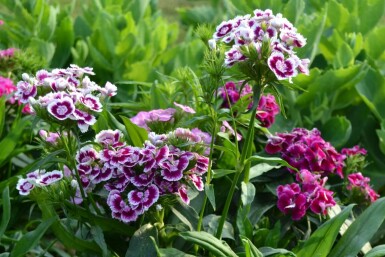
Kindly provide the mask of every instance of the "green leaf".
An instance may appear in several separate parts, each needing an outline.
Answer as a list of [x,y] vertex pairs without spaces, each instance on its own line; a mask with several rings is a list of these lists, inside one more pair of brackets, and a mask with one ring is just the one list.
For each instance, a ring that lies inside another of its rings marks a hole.
[[194,230],[197,226],[198,220],[199,219],[198,214],[194,209],[194,208],[184,203],[180,202],[179,203],[174,205],[171,209],[171,210],[176,217],[186,225],[188,226],[190,230]]
[[366,38],[365,39],[364,47],[365,51],[371,58],[376,60],[377,59],[383,54],[385,50],[383,46],[385,43],[385,37],[383,36],[385,33],[385,27],[374,27],[368,34]]
[[6,101],[6,97],[3,95],[4,96],[0,97],[0,137],[1,139],[2,135],[3,132],[6,113],[5,111]]
[[337,52],[334,58],[333,63],[334,68],[338,69],[350,66],[354,64],[354,57],[355,59],[354,53],[351,47],[345,42],[343,44],[338,47]]
[[373,69],[374,68],[369,68],[368,72],[364,79],[355,86],[358,92],[362,99],[365,103],[379,120],[385,119],[385,80],[382,74],[378,71]]
[[71,52],[71,48],[75,41],[75,37],[73,27],[73,21],[70,15],[62,19],[59,26],[56,29],[54,37],[54,41],[56,45],[55,53],[51,62],[51,67],[62,67],[66,64]]
[[236,172],[235,170],[219,169],[214,169],[216,170],[212,170],[213,174],[213,178],[220,178],[225,176]]
[[212,205],[214,211],[216,210],[215,193],[214,189],[214,185],[212,184],[205,184],[205,193],[207,196],[211,205]]
[[244,246],[245,247],[246,257],[263,257],[263,255],[254,245],[248,238],[241,235],[241,239]]
[[149,6],[150,2],[150,0],[135,0],[131,2],[133,3],[132,4],[130,8],[131,11],[134,19],[137,24],[142,18],[146,10]]
[[158,257],[192,257],[196,257],[193,255],[187,254],[177,249],[173,248],[159,248],[158,251]]
[[297,255],[292,252],[285,249],[279,249],[281,248],[276,249],[269,247],[260,247],[259,249],[262,253],[264,257],[272,256],[276,256],[278,253],[278,256],[282,257],[283,256],[287,256],[296,257]]
[[9,192],[9,188],[8,186],[3,190],[2,195],[2,216],[0,228],[0,241],[8,225],[11,215],[11,206]]
[[184,232],[180,233],[180,236],[187,241],[194,243],[205,249],[217,257],[237,257],[237,256],[227,244],[223,241],[218,239],[212,235],[206,232],[202,231],[199,232],[195,231],[191,231],[187,232]]
[[28,123],[27,120],[20,120],[17,124],[15,123],[14,122],[15,128],[11,130],[4,139],[0,141],[0,166],[2,166],[7,159],[9,157],[10,157],[15,148],[19,142],[20,137],[21,135]]
[[322,136],[325,140],[330,142],[334,147],[338,148],[344,146],[350,137],[352,129],[352,127],[350,121],[345,117],[332,117],[324,124],[323,125],[321,130],[322,134]]
[[256,191],[255,187],[252,183],[248,182],[247,184],[244,182],[242,182],[241,187],[241,198],[243,206],[246,206],[252,203],[254,199]]
[[252,156],[244,162],[247,163],[253,161],[263,162],[265,163],[272,164],[276,166],[279,165],[287,167],[294,170],[298,170],[297,169],[293,167],[284,160],[278,157],[266,157],[256,155]]
[[26,253],[38,244],[41,238],[45,233],[48,228],[54,223],[55,219],[56,218],[51,218],[41,222],[38,227],[34,230],[27,233],[22,236],[20,240],[16,243],[11,253],[10,257],[26,256],[25,255]]
[[385,256],[385,245],[379,245],[377,246],[372,249],[367,253],[366,253],[364,257],[381,257]]
[[158,235],[158,231],[157,230],[153,225],[149,224],[145,224],[136,231],[133,236],[130,240],[129,247],[126,253],[125,257],[156,257],[157,255],[156,249],[153,242],[150,237],[154,237],[157,242]]
[[277,169],[281,167],[281,165],[271,165],[267,163],[260,163],[256,165],[255,165],[250,168],[249,179],[250,180],[259,176],[266,172],[271,170],[273,169]]
[[[213,234],[217,231],[220,218],[222,217],[214,214],[208,214],[210,215],[205,216],[203,220],[203,224],[204,228],[205,231],[211,234]],[[234,239],[234,229],[231,223],[227,221],[225,221],[222,232],[222,238],[227,238],[235,240]]]
[[133,145],[133,146],[142,147],[144,143],[148,138],[148,133],[145,129],[140,127],[133,123],[132,123],[130,119],[124,116],[120,116],[121,120],[122,119],[127,131],[129,139],[130,139]]
[[309,256],[316,257],[327,257],[332,247],[342,225],[348,217],[354,205],[349,205],[340,213],[320,226],[310,237],[304,244],[301,248],[297,253],[297,257],[305,257]]
[[107,245],[104,238],[103,230],[98,226],[92,226],[91,229],[91,233],[95,242],[98,244],[102,251],[102,255],[103,257],[107,257],[111,255],[108,254],[110,254],[108,250]]
[[328,257],[338,257],[342,256],[347,257],[355,257],[362,247],[366,243],[370,240],[381,225],[385,218],[385,214],[383,210],[385,209],[385,198],[380,198],[365,210],[349,227],[337,244],[333,249]]

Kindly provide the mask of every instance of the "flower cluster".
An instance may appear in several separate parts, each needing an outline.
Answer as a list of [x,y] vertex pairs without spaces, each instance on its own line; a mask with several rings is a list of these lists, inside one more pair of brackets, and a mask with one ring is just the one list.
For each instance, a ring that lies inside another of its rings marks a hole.
[[20,178],[18,181],[16,188],[19,191],[20,195],[29,195],[32,189],[36,187],[45,187],[50,185],[59,181],[63,178],[63,174],[62,171],[56,170],[52,170],[54,171],[47,172],[44,170],[37,170],[27,174],[26,178]]
[[366,149],[361,148],[361,147],[357,145],[351,148],[343,148],[340,152],[346,156],[345,162],[346,166],[345,173],[348,174],[358,172],[363,170],[366,165],[366,156],[367,152]]
[[274,15],[270,9],[262,10],[256,9],[252,15],[238,16],[231,20],[225,21],[218,25],[211,41],[220,41],[232,47],[225,54],[225,66],[230,67],[238,63],[250,60],[255,63],[264,62],[275,75],[278,80],[289,79],[289,81],[298,74],[298,71],[303,73],[308,74],[308,68],[309,60],[299,58],[294,51],[296,47],[301,48],[306,44],[306,40],[289,21],[280,14]]
[[354,173],[347,175],[348,181],[347,189],[352,191],[356,191],[363,195],[364,196],[366,200],[370,200],[372,202],[376,201],[379,197],[379,196],[371,187],[369,183],[370,183],[370,178],[366,177],[364,177],[359,171],[358,173]]
[[327,178],[326,176],[321,180],[321,176],[304,169],[297,174],[296,179],[298,183],[294,183],[285,185],[281,185],[277,187],[278,202],[277,203],[279,210],[285,214],[291,214],[293,220],[300,220],[306,213],[309,208],[314,214],[327,214],[327,208],[334,206],[336,203],[333,197],[333,192],[324,188]]
[[336,174],[343,178],[343,171],[345,155],[338,153],[334,147],[330,143],[325,141],[321,136],[321,133],[316,129],[310,130],[310,131],[303,128],[295,128],[289,133],[278,133],[274,136],[270,136],[265,149],[267,153],[271,154],[280,153],[283,159],[287,161],[292,166],[299,170],[304,169],[308,170],[312,172],[317,172],[324,177],[330,174]]
[[[238,102],[239,99],[247,95],[251,97],[252,93],[252,89],[250,85],[246,84],[242,86],[242,82],[236,83],[232,81],[226,83],[223,87],[219,88],[218,95],[223,99],[222,108],[228,108]],[[274,123],[276,114],[279,114],[280,110],[279,106],[276,101],[274,96],[270,94],[261,95],[260,99],[258,103],[256,118],[261,122],[261,126],[268,128]],[[248,108],[252,108],[253,102],[250,102]]]
[[187,192],[188,185],[192,184],[199,190],[203,190],[202,175],[207,171],[209,163],[208,158],[196,152],[182,150],[170,142],[184,141],[189,149],[193,149],[195,145],[204,144],[200,137],[195,135],[187,129],[179,129],[166,135],[158,135],[152,132],[142,148],[127,145],[123,140],[122,132],[118,130],[103,130],[95,136],[95,144],[90,144],[83,147],[76,154],[77,169],[79,173],[82,187],[87,191],[91,191],[99,184],[103,184],[108,193],[107,203],[112,212],[113,217],[124,222],[134,221],[158,201],[161,196],[177,193],[184,202],[189,203]]
[[0,76],[0,97],[5,96],[7,97],[9,103],[13,104],[14,102],[15,104],[15,98],[12,94],[17,90],[16,86],[14,85],[12,80],[8,78],[3,78],[5,77]]
[[132,123],[136,124],[136,125],[145,129],[149,132],[152,131],[158,132],[158,133],[172,130],[177,123],[183,114],[192,114],[196,113],[195,110],[190,107],[174,102],[174,104],[178,109],[171,108],[163,109],[157,109],[146,112],[147,111],[140,111],[134,116],[130,119]]
[[115,95],[117,90],[116,86],[108,82],[106,83],[105,87],[101,87],[91,80],[87,75],[94,75],[91,68],[81,68],[75,65],[71,65],[68,69],[55,69],[50,72],[43,70],[38,71],[35,77],[23,74],[23,80],[17,83],[17,96],[20,102],[25,103],[30,103],[36,112],[44,112],[42,116],[47,113],[51,119],[57,122],[66,121],[74,121],[82,132],[86,132],[90,126],[96,122],[95,114],[101,112],[103,107],[101,101],[102,98]]
[[14,48],[7,48],[9,49],[1,50],[0,51],[0,59],[3,58],[9,58],[13,56],[15,52],[16,49]]

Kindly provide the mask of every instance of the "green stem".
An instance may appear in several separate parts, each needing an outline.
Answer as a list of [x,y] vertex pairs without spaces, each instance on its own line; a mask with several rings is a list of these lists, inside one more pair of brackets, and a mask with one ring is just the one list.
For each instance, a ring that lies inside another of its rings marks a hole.
[[249,124],[247,135],[245,141],[245,146],[243,147],[240,159],[236,167],[236,173],[233,179],[229,194],[226,200],[224,208],[222,212],[221,218],[219,222],[217,231],[216,236],[219,239],[221,239],[224,224],[226,220],[233,195],[237,184],[241,174],[244,173],[244,180],[247,184],[249,177],[250,166],[249,164],[245,166],[244,163],[247,158],[249,158],[252,152],[252,145],[254,137],[254,126],[255,116],[257,111],[256,107],[252,112]]

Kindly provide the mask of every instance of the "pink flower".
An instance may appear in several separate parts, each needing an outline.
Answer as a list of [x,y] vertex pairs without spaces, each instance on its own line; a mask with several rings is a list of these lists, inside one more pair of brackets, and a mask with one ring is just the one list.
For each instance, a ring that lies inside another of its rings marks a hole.
[[355,146],[351,148],[343,148],[341,151],[341,153],[349,156],[357,155],[361,154],[362,155],[366,155],[367,153],[366,149],[362,148],[358,145]]
[[40,137],[47,142],[53,145],[56,145],[58,140],[60,137],[60,135],[58,133],[45,131],[46,130],[40,130],[39,133]]
[[15,97],[13,96],[13,92],[14,92],[18,89],[14,85],[11,79],[2,77],[0,75],[0,97],[5,96],[7,97],[9,103],[13,104],[14,102],[15,104]]
[[197,112],[193,109],[191,107],[176,103],[175,101],[174,104],[174,105],[179,108],[183,110],[184,112],[193,114]]
[[15,51],[17,50],[14,48],[7,48],[9,49],[1,50],[0,51],[0,58],[9,58],[13,56]]
[[167,123],[168,122],[172,123],[173,121],[173,117],[176,111],[176,110],[172,108],[167,108],[169,109],[160,109],[154,110],[147,112],[142,111],[140,112],[135,116],[130,119],[131,121],[132,122],[140,127],[144,128],[148,131],[150,131],[150,129],[148,125],[155,122],[163,122]]

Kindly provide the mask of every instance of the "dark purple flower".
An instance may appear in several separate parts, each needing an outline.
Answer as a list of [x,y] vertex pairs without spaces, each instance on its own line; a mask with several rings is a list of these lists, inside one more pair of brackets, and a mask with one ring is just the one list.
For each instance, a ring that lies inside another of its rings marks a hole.
[[231,22],[227,21],[223,21],[220,25],[217,26],[216,31],[214,34],[214,39],[218,39],[222,38],[231,32],[233,28],[233,24]]
[[299,220],[306,214],[307,206],[307,200],[306,195],[302,193],[299,185],[295,183],[287,185],[282,185],[278,186],[277,191],[278,199],[277,206],[282,213],[287,214],[291,214],[294,221],[295,220]]
[[297,66],[295,60],[289,57],[290,58],[285,59],[283,53],[277,51],[272,53],[268,59],[268,65],[269,67],[274,73],[278,79],[278,80],[291,79],[291,78],[296,76],[297,74]]
[[75,159],[80,164],[88,164],[88,165],[92,163],[99,158],[99,156],[98,152],[94,149],[92,145],[87,145],[83,147],[77,152]]
[[247,59],[246,56],[244,56],[237,45],[234,45],[230,50],[225,53],[225,66],[230,67],[237,63],[244,61]]
[[75,107],[73,102],[71,98],[65,97],[61,98],[63,99],[56,99],[52,101],[48,104],[47,109],[50,114],[56,118],[60,120],[64,120],[70,117],[71,113],[72,115],[75,110]]
[[103,145],[103,147],[107,147],[111,146],[116,147],[121,145],[117,144],[119,143],[121,138],[123,138],[123,133],[119,130],[104,130],[100,132],[95,136],[95,141],[98,143]]
[[143,209],[145,211],[147,210],[158,200],[159,196],[159,190],[156,185],[151,185],[146,188],[142,190],[137,189],[129,192],[127,198],[128,196],[128,202],[129,202],[131,206],[138,206],[140,205]]
[[23,103],[28,103],[28,99],[31,97],[35,97],[37,93],[37,89],[36,85],[28,83],[29,82],[23,81],[19,81],[17,84],[17,91],[16,95],[17,95],[20,102]]

